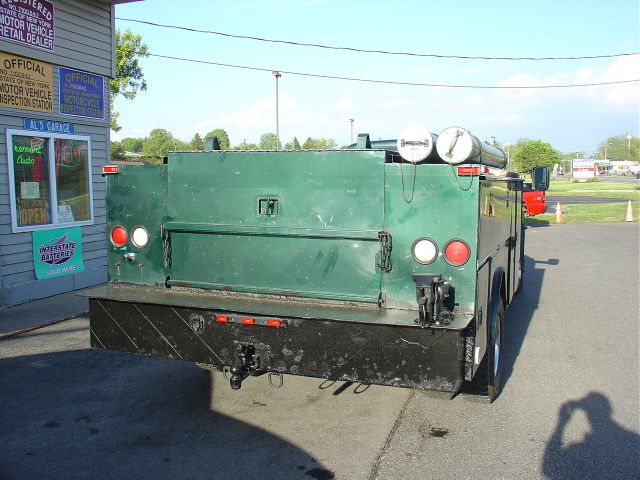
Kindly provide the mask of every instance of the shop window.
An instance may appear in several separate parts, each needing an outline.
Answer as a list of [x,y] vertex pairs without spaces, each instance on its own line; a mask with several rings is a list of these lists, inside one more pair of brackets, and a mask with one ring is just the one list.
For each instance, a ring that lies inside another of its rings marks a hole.
[[67,225],[85,225],[93,223],[91,168],[91,151],[90,138],[85,136],[62,135],[20,130],[7,130],[7,140],[12,226],[13,232],[28,231],[57,227]]

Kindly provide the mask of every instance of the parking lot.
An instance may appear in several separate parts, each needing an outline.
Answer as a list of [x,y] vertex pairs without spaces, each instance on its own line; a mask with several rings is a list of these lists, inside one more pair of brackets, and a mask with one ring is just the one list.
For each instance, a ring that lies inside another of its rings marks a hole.
[[639,225],[635,223],[582,225],[556,225],[527,228],[525,287],[507,311],[504,390],[493,404],[462,394],[451,400],[446,395],[389,387],[371,386],[287,376],[281,389],[269,387],[266,376],[246,380],[240,391],[232,391],[221,374],[205,372],[191,363],[88,349],[88,318],[80,317],[0,341],[0,478],[15,479],[123,478],[184,479],[448,479],[489,478],[495,479],[640,478]]

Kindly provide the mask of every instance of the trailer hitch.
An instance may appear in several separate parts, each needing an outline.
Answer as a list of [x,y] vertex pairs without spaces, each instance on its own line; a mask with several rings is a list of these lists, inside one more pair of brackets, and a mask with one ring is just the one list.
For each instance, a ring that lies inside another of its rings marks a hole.
[[441,275],[414,274],[412,277],[416,285],[416,297],[418,305],[419,317],[418,321],[422,327],[428,324],[442,325],[445,311],[444,303],[449,297],[449,285],[446,283],[441,283]]
[[243,344],[239,346],[237,355],[239,361],[228,368],[229,377],[225,376],[229,380],[231,388],[234,390],[239,390],[244,379],[245,379],[250,375],[255,373],[259,364],[259,359],[255,352],[255,347],[252,345],[247,345]]

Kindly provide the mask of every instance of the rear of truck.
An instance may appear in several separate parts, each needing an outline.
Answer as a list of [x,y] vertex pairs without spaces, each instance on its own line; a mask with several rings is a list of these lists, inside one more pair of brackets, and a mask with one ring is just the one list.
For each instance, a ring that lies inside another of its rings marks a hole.
[[120,166],[107,176],[109,250],[108,255],[109,284],[90,297],[91,341],[93,347],[190,360],[225,370],[234,389],[248,376],[264,373],[302,375],[329,379],[431,389],[453,392],[473,373],[475,330],[478,225],[481,208],[478,170],[464,170],[437,160],[414,164],[405,162],[391,149],[357,149],[344,151],[198,152],[171,153],[165,165]]

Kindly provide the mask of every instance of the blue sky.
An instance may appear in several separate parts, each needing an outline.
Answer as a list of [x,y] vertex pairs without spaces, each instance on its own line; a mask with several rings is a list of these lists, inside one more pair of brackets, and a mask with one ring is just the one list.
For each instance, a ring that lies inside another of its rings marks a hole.
[[368,132],[372,138],[395,138],[408,125],[420,124],[435,133],[453,125],[465,127],[484,141],[494,137],[500,143],[515,143],[519,138],[542,139],[561,152],[593,152],[606,137],[630,132],[638,137],[640,106],[640,82],[571,88],[509,89],[448,88],[360,82],[295,75],[299,73],[356,78],[391,82],[489,86],[541,86],[608,82],[640,78],[640,55],[578,60],[526,61],[453,59],[367,53],[295,46],[164,28],[126,20],[131,19],[237,35],[359,49],[458,56],[509,57],[565,57],[608,55],[640,51],[638,0],[494,1],[371,1],[305,0],[188,1],[147,0],[116,6],[116,26],[141,35],[150,53],[262,69],[267,71],[235,68],[150,57],[140,61],[149,87],[132,101],[117,99],[115,105],[122,128],[113,138],[146,136],[153,128],[163,128],[187,142],[197,133],[203,135],[215,128],[225,128],[233,145],[258,142],[261,134],[275,131],[275,80],[270,71],[283,71],[279,84],[280,141],[284,144],[296,136],[302,144],[307,137],[333,137],[339,146],[350,142],[352,118],[354,133]]

